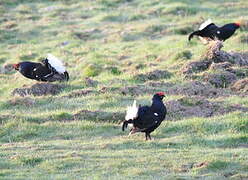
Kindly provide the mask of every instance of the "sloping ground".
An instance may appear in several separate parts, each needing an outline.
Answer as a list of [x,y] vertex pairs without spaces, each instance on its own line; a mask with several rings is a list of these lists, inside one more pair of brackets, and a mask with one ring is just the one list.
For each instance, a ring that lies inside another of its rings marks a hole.
[[[226,178],[241,179],[248,179],[247,129],[248,123],[247,74],[247,38],[248,22],[244,24],[226,43],[214,42],[209,47],[203,46],[196,38],[188,44],[187,34],[197,29],[202,20],[209,17],[219,25],[247,18],[248,1],[198,1],[186,0],[174,1],[124,0],[66,1],[62,0],[50,1],[12,0],[14,1],[1,0],[0,5],[0,40],[0,157],[0,179],[174,179],[222,179]],[[153,141],[145,142],[143,133],[128,137],[128,132],[122,132],[120,123],[124,119],[126,107],[136,99],[141,104],[150,104],[151,96],[158,91],[163,91],[167,94],[164,100],[168,110],[166,121],[152,134]],[[40,61],[49,52],[63,59],[71,77],[69,83],[41,83],[26,79],[12,69],[11,64],[21,61]]]
[[[204,81],[208,82],[214,86],[218,88],[226,88],[231,87],[231,90],[238,91],[246,93],[247,92],[245,88],[246,86],[246,79],[248,75],[248,53],[236,53],[232,52],[230,53],[220,50],[223,46],[222,41],[213,41],[209,46],[207,51],[205,55],[203,56],[203,60],[191,62],[187,64],[182,68],[182,72],[186,77],[191,78],[197,74],[199,74],[200,78]],[[240,86],[236,89],[235,86]],[[242,83],[242,86],[239,85]]]

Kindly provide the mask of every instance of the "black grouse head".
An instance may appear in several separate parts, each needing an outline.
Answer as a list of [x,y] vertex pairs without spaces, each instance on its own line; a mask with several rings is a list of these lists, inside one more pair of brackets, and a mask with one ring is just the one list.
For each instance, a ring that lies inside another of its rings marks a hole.
[[241,23],[239,22],[235,22],[237,23],[233,23],[234,28],[236,29],[240,28]]
[[19,71],[20,64],[19,63],[17,64],[13,64],[13,68],[18,71]]
[[48,62],[48,59],[46,59],[48,58],[44,59],[41,61],[45,66]]
[[153,97],[153,99],[158,99],[162,100],[163,99],[165,95],[164,92],[157,92]]

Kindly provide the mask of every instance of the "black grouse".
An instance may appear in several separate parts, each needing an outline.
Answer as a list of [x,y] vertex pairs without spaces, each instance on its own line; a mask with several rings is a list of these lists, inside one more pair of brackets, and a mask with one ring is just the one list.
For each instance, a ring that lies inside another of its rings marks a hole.
[[132,134],[138,132],[144,132],[145,134],[146,140],[151,139],[150,133],[154,131],[161,123],[165,118],[167,111],[165,105],[164,105],[162,100],[164,97],[164,93],[162,92],[158,92],[153,96],[152,101],[152,105],[150,106],[142,106],[137,107],[136,105],[136,101],[134,101],[133,105],[128,107],[127,106],[127,111],[126,115],[125,120],[123,123],[122,128],[123,132],[128,125],[129,124],[133,124],[133,128],[131,129],[129,134]]
[[196,31],[190,34],[188,38],[189,42],[194,36],[198,36],[206,41],[213,40],[217,39],[221,41],[224,41],[231,37],[240,26],[240,23],[230,23],[225,25],[221,27],[216,26],[214,23],[212,23],[210,19],[201,24],[199,30]]
[[48,54],[48,57],[40,63],[30,62],[27,61],[18,63],[19,64],[15,64],[12,66],[24,76],[27,78],[32,79],[39,81],[46,81],[50,82],[59,81],[68,81],[69,79],[69,75],[62,63],[59,59],[54,56],[50,54]]

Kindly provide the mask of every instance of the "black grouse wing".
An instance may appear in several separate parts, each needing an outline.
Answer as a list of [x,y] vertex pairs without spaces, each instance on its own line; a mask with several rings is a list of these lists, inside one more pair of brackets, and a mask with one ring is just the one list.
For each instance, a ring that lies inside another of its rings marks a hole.
[[208,24],[205,28],[204,25],[199,28],[199,30],[195,31],[189,35],[188,40],[190,41],[193,37],[194,36],[196,35],[197,36],[205,37],[213,39],[215,38],[215,32],[217,28],[218,30],[218,26],[217,26],[213,23],[209,23],[211,24]]
[[53,74],[52,71],[43,65],[41,65],[33,69],[33,73],[32,71],[34,77],[35,77],[36,80],[45,81],[47,81],[47,78]]
[[26,77],[31,79],[40,80],[40,79],[36,73],[36,70],[43,65],[39,63],[28,62],[24,61],[26,62],[21,62],[20,65],[20,70],[19,70],[22,75]]
[[151,108],[147,106],[142,106],[144,107],[140,107],[138,111],[138,116],[134,121],[134,127],[141,129],[139,130],[142,131],[143,131],[155,125],[159,119],[159,118],[155,112],[154,114]]
[[217,26],[213,23],[209,24],[208,26],[201,30],[201,35],[200,36],[204,37],[208,37],[212,39],[216,38],[215,37],[215,32],[217,28],[218,30],[218,26]]
[[223,40],[224,41],[229,38],[235,33],[236,29],[234,25],[232,24],[234,23],[229,23],[231,24],[227,24],[221,27],[216,29],[215,32],[216,38],[217,36],[219,40]]

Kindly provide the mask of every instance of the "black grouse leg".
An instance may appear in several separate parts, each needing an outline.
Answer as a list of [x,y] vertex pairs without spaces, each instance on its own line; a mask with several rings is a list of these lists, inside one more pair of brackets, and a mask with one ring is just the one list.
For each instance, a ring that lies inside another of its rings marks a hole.
[[146,141],[147,140],[151,140],[151,137],[149,133],[145,132]]
[[148,137],[150,141],[151,139],[150,133],[149,132]]

